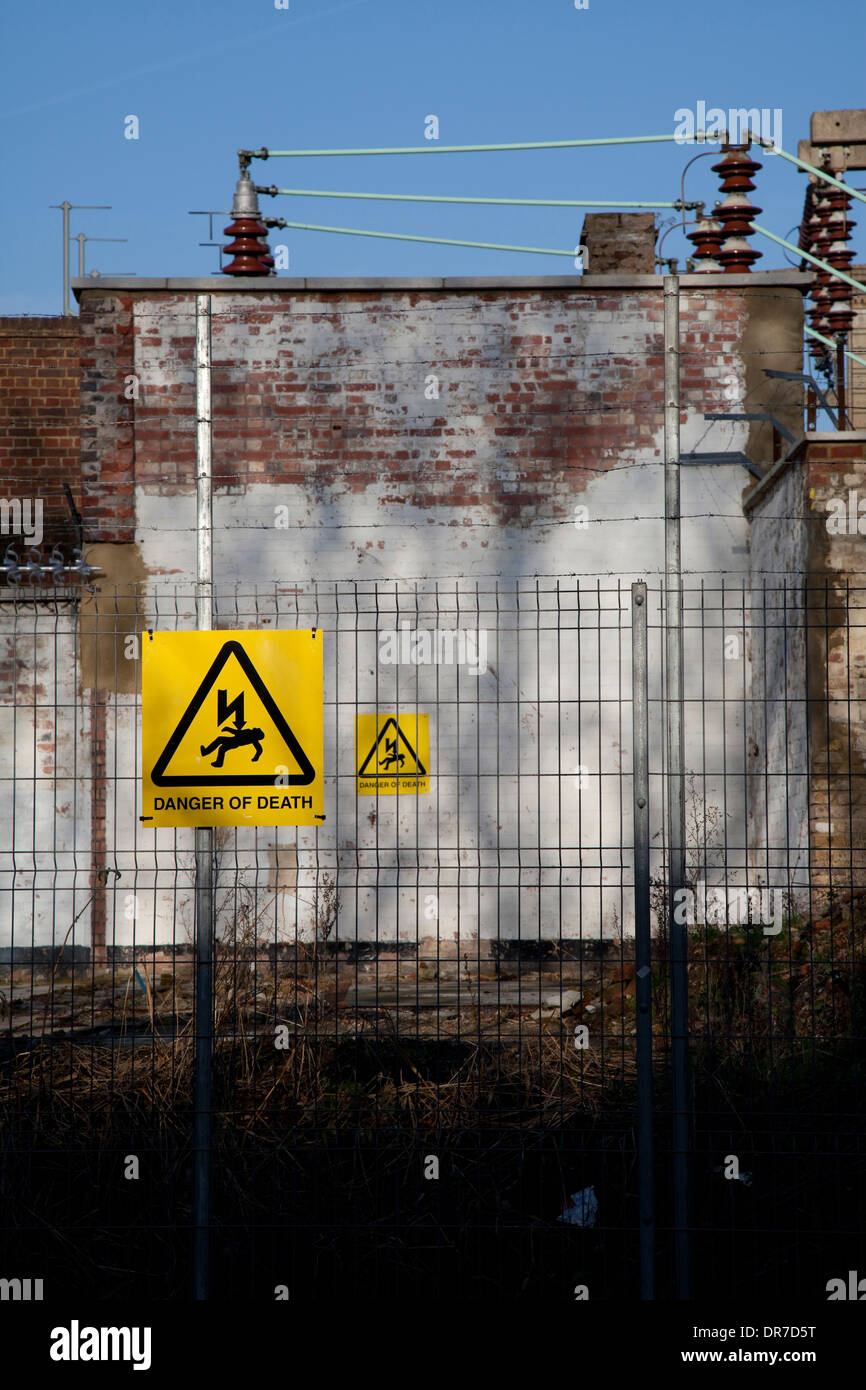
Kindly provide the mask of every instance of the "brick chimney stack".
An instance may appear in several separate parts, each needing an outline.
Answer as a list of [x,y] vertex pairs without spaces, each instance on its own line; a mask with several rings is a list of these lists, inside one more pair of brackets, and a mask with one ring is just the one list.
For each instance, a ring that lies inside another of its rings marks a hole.
[[650,212],[611,212],[586,214],[580,241],[586,248],[584,271],[590,274],[655,274],[655,215]]

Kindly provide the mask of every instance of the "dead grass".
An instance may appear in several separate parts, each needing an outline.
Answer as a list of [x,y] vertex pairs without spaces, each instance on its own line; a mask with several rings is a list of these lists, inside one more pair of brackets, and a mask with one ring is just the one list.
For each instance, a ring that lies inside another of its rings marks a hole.
[[[255,922],[241,917],[235,935],[217,946],[214,973],[215,1075],[232,1122],[248,1133],[287,1111],[298,1130],[351,1126],[374,1130],[396,1125],[417,1129],[485,1125],[558,1125],[622,1101],[636,1077],[634,964],[624,943],[613,959],[556,964],[540,988],[577,984],[583,997],[565,1016],[532,1008],[484,1005],[468,959],[452,963],[462,989],[460,1008],[418,1007],[404,966],[375,967],[383,988],[402,974],[400,1005],[357,1007],[346,1000],[359,968],[324,958],[321,941],[298,947],[293,962],[276,962],[255,952]],[[9,1031],[0,1078],[0,1102],[13,1110],[48,1095],[61,1105],[54,1121],[74,1127],[83,1113],[141,1104],[168,1118],[192,1104],[194,967],[188,958],[169,969],[146,965],[69,980],[52,973],[33,993],[28,978],[0,982]],[[692,1035],[696,1062],[748,1067],[752,1082],[769,1083],[775,1070],[804,1056],[854,1045],[866,1030],[866,895],[865,889],[834,898],[821,918],[789,922],[777,937],[765,937],[760,928],[704,927],[692,931],[689,968]],[[669,1049],[667,967],[661,940],[653,967],[654,1057],[658,1076],[664,1073]],[[412,967],[432,1000],[441,983]],[[575,1028],[588,1027],[589,1047],[575,1046]],[[526,980],[540,978],[520,968],[505,973]]]

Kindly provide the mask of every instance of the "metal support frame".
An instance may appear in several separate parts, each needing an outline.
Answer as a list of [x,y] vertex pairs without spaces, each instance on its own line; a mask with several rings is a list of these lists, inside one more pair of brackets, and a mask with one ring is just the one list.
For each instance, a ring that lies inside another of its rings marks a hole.
[[635,937],[637,1092],[637,1142],[638,1156],[640,1293],[641,1300],[653,1300],[655,1296],[655,1200],[654,1195],[652,982],[649,839],[648,705],[647,587],[644,582],[632,584],[633,782]]
[[746,454],[741,451],[724,452],[688,453],[680,455],[680,466],[719,466],[736,465],[745,467],[752,475],[761,480],[766,474],[751,461]]
[[807,429],[815,429],[815,423],[813,418],[810,424],[808,391],[812,391],[836,429],[836,417],[825,395],[815,381],[811,374],[799,372],[793,372],[764,368],[764,375],[771,379],[795,380],[800,381],[807,386]]
[[69,214],[71,210],[111,210],[111,205],[72,205],[66,200],[60,204],[50,206],[63,212],[63,301],[62,312],[63,316],[69,316],[71,312],[69,303],[70,283],[70,251]]
[[836,337],[835,356],[835,378],[838,425],[839,431],[844,431],[847,427],[847,422],[845,384],[845,337],[841,334]]
[[[199,1301],[209,1298],[212,1150],[213,980],[214,904],[214,837],[212,828],[195,828],[195,967],[196,971],[194,1120],[193,1263],[194,1298]],[[206,631],[213,627],[211,340],[211,295],[196,296],[197,499],[197,579],[196,586],[197,630]]]
[[673,1102],[673,1166],[676,1291],[678,1299],[691,1298],[690,1159],[691,1141],[688,1018],[687,928],[675,915],[676,893],[685,883],[684,689],[683,684],[680,466],[679,277],[672,275],[664,277],[665,610],[665,691],[667,742],[668,914],[671,984],[671,1047]]
[[775,431],[791,444],[797,443],[796,438],[772,413],[766,412],[705,412],[703,418],[709,421],[751,421],[768,422],[772,424]]

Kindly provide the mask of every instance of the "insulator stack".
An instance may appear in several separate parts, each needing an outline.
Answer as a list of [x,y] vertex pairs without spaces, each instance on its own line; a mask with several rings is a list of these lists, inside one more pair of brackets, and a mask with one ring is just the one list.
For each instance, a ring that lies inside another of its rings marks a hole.
[[[830,209],[827,225],[829,242],[824,259],[835,269],[848,274],[855,254],[848,244],[851,237],[851,229],[856,225],[848,216],[851,205],[851,198],[845,190],[828,185],[827,199]],[[830,336],[847,335],[853,325],[854,317],[851,303],[852,289],[846,282],[833,277],[829,289],[830,304],[828,317],[831,327]]]
[[[826,230],[826,221],[829,210],[823,200],[824,184],[808,184],[798,242],[800,249],[810,255],[821,258],[822,243]],[[829,326],[826,318],[827,304],[825,298],[829,277],[828,273],[817,269],[810,293],[812,303],[807,313],[812,329],[826,335]],[[816,339],[810,338],[808,343],[809,353],[819,366],[823,363],[827,352],[826,347]],[[804,259],[803,268],[812,270],[812,263]]]
[[711,167],[721,178],[721,192],[725,195],[723,201],[716,207],[714,215],[722,225],[725,237],[718,251],[718,260],[725,273],[746,273],[762,253],[754,248],[747,239],[753,233],[752,222],[762,209],[750,203],[748,195],[755,188],[751,177],[763,166],[749,156],[749,145],[733,145],[726,143],[722,145],[723,159]]
[[815,215],[814,202],[818,184],[808,183],[804,204],[804,209],[799,231],[798,246],[801,251],[810,251],[812,242],[810,229],[812,220]]
[[[799,246],[834,269],[849,273],[854,254],[849,245],[851,230],[856,224],[848,218],[852,199],[844,189],[823,183],[808,186]],[[851,287],[820,266],[816,271],[811,293],[812,305],[808,312],[811,328],[829,338],[847,335],[855,318],[851,306]],[[809,345],[810,354],[817,360],[827,360],[827,346],[812,338]]]
[[[804,249],[822,261],[830,244],[828,220],[831,209],[826,198],[826,185],[813,189],[810,201],[811,209],[805,230],[807,245]],[[817,268],[811,292],[812,306],[808,312],[811,327],[825,336],[829,335],[830,325],[828,314],[831,302],[830,291],[833,277],[825,270]],[[823,360],[826,355],[827,347],[814,338],[810,343],[810,353],[817,360]]]
[[696,273],[719,273],[724,269],[718,258],[719,249],[725,237],[725,233],[721,223],[714,216],[705,215],[697,222],[694,231],[687,233],[687,238],[696,246],[691,259],[699,263],[696,267]]
[[247,170],[244,170],[238,181],[234,195],[232,212],[233,220],[223,231],[234,239],[223,248],[224,254],[233,256],[232,262],[224,267],[222,273],[237,276],[262,276],[274,273],[274,260],[270,254],[267,238],[267,229],[260,217],[257,195]]
[[274,262],[270,256],[266,236],[266,229],[261,222],[252,218],[239,218],[223,229],[224,233],[233,237],[232,241],[223,248],[224,254],[233,256],[233,260],[221,272],[228,275],[245,276],[259,276],[269,274]]

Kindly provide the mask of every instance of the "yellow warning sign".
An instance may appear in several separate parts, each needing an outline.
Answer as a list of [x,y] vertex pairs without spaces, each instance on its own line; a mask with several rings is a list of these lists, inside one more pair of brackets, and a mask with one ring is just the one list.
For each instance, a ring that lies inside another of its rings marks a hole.
[[356,716],[357,794],[415,794],[429,792],[429,718],[427,714],[360,714]]
[[147,826],[315,825],[323,823],[323,635],[320,629],[292,631],[227,631],[143,634],[142,823]]

